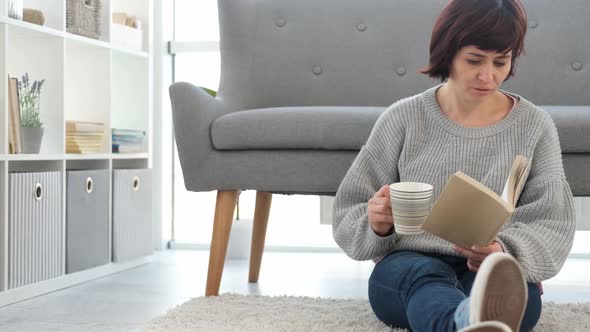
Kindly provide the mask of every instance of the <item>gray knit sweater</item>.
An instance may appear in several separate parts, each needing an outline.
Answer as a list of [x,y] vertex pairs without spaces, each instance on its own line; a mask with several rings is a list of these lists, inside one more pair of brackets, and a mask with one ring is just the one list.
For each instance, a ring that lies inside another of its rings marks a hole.
[[368,224],[368,201],[383,185],[401,181],[413,181],[431,183],[434,187],[433,203],[438,196],[452,173],[461,171],[479,181],[501,195],[512,163],[517,154],[531,159],[531,170],[514,214],[500,232],[497,239],[506,251],[519,261],[529,282],[536,282],[553,277],[561,268],[572,246],[575,229],[575,214],[572,194],[564,173],[557,130],[549,115],[522,97],[515,95],[519,103],[501,121],[486,127],[464,127],[450,120],[440,109],[434,95],[439,85],[415,96],[398,101],[385,110],[376,123],[367,142],[361,149],[344,178],[336,195],[334,208],[333,235],[336,243],[354,260],[374,259],[394,251],[407,250],[453,255],[458,255],[452,248],[452,244],[429,233],[409,236],[395,234],[380,238]]

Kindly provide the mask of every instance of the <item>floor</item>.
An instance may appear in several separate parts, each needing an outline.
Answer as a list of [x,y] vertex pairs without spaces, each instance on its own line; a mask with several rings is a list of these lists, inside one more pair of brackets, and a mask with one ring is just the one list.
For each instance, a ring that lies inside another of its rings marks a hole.
[[[0,308],[0,326],[2,331],[129,331],[158,316],[193,297],[204,295],[208,257],[208,251],[169,250],[156,253],[151,263],[133,269],[29,300]],[[265,252],[259,283],[250,285],[247,281],[248,264],[246,260],[227,261],[220,292],[233,292],[245,294],[280,295],[344,298],[366,298],[367,279],[372,269],[372,262],[354,262],[341,253],[295,253]],[[569,259],[559,275],[544,283],[545,291],[544,300],[559,302],[590,302],[590,260]]]

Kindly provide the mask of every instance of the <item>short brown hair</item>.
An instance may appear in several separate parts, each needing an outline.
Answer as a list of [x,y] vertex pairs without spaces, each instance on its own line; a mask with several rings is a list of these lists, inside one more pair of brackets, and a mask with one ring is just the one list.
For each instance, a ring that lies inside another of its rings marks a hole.
[[527,26],[527,19],[525,10],[520,0],[451,0],[439,15],[437,19],[431,35],[429,65],[420,71],[430,77],[439,78],[444,82],[449,76],[450,66],[458,50],[469,45],[473,45],[482,50],[504,53],[512,50],[512,63],[507,79],[514,75],[514,68],[516,60],[523,52],[524,42]]

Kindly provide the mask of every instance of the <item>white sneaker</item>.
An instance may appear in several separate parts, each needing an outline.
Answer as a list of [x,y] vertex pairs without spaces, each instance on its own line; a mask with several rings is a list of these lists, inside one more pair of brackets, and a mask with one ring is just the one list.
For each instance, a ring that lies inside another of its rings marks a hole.
[[476,323],[458,331],[459,332],[513,332],[508,325],[502,322],[498,321],[486,321],[484,322]]
[[521,323],[527,303],[528,291],[524,275],[518,263],[511,255],[504,253],[493,253],[484,259],[476,275],[471,292],[469,302],[469,320],[470,324],[474,324],[486,321],[500,321],[508,325],[511,330],[517,332],[519,331]]

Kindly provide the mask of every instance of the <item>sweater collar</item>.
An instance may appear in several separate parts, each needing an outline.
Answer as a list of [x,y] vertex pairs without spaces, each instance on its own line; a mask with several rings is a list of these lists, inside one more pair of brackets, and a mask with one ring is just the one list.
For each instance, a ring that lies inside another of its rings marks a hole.
[[422,93],[422,99],[427,113],[435,122],[448,132],[458,136],[470,138],[480,138],[494,135],[508,128],[514,124],[523,113],[535,106],[533,104],[518,95],[501,90],[500,91],[515,98],[518,102],[516,106],[501,120],[491,125],[483,127],[469,127],[463,126],[449,119],[442,111],[436,99],[436,91],[443,85],[441,84],[427,90]]

